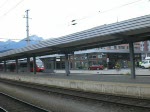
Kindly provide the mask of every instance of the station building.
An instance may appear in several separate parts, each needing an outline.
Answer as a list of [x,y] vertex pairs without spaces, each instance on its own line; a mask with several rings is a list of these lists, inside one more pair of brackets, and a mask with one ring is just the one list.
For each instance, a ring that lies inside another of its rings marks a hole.
[[[114,69],[117,62],[118,63],[119,63],[122,69],[123,68],[129,68],[130,66],[129,48],[128,44],[124,44],[120,45],[110,46],[107,47],[97,48],[85,50],[76,51],[72,54],[69,54],[69,58],[68,56],[69,62],[69,68],[72,70],[82,69],[85,70],[89,69],[90,66],[95,65],[103,65],[103,66],[108,68],[109,69]],[[63,54],[52,54],[54,55],[49,55],[38,57],[43,62],[44,66],[44,71],[47,72],[52,72],[55,70],[64,70],[65,68],[65,55]],[[143,57],[142,57],[145,52],[141,51],[141,46],[140,42],[136,42],[138,43],[134,43],[135,56],[134,54],[135,66],[136,64],[136,63],[141,61]],[[0,70],[3,71],[2,67],[0,67]],[[150,55],[150,53],[147,53],[147,55]],[[12,70],[15,71],[15,68]],[[10,66],[10,63],[8,67],[7,68]],[[22,70],[23,69],[19,70],[22,71]],[[14,65],[13,67],[15,67]],[[21,68],[20,66],[19,68]],[[26,71],[25,69],[24,71]]]
[[[115,67],[116,63],[119,63],[122,69],[123,68],[128,68],[130,67],[130,63],[129,50],[127,46],[125,45],[122,45],[127,47],[119,47],[117,46],[118,49],[113,49],[116,47],[110,47],[98,48],[85,50],[79,51],[74,52],[73,54],[69,54],[69,66],[71,70],[82,69],[87,69],[90,67],[88,66],[97,65],[102,65],[107,68],[112,69]],[[65,55],[63,54],[56,54],[52,55],[49,55],[40,57],[41,60],[43,61],[45,69],[46,72],[50,72],[55,69],[56,70],[66,69],[65,68]],[[141,61],[141,57],[142,51],[141,53],[140,48],[135,48],[135,63]],[[121,49],[121,48],[125,48],[126,49]]]

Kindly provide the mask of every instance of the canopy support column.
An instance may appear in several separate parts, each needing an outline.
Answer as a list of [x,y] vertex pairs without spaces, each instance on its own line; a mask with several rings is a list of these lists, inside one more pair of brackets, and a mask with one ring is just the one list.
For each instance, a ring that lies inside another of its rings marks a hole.
[[65,68],[66,74],[68,77],[70,73],[69,66],[68,53],[65,53]]
[[30,73],[30,57],[28,55],[27,60],[27,73]]
[[4,71],[5,73],[7,68],[6,65],[6,60],[4,60]]
[[18,59],[16,57],[16,72],[18,75]]
[[89,64],[89,55],[90,54],[86,53],[87,61],[87,68],[88,70],[90,65]]
[[74,60],[75,55],[73,51],[72,56],[72,69],[75,70],[75,58]]
[[56,59],[54,56],[51,61],[51,71],[53,74],[56,68],[55,67],[56,61],[55,63]]
[[135,64],[134,53],[134,49],[133,42],[129,42],[129,45],[130,55],[131,69],[131,78],[135,79],[136,78],[135,71]]
[[36,73],[36,56],[34,54],[33,59],[33,71],[35,75]]

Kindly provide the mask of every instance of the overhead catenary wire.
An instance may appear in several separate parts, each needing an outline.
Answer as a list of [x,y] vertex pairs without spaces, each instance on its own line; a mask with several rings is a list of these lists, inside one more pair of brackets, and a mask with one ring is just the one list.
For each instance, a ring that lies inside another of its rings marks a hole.
[[1,9],[6,5],[9,0],[6,0],[6,1],[1,4],[3,5],[0,5],[0,9]]
[[20,0],[18,3],[8,10],[8,11],[3,14],[3,16],[5,16],[15,9],[15,8],[21,4],[24,0]]
[[[98,11],[99,13],[103,13],[114,10],[118,8],[123,7],[128,5],[133,4],[137,2],[141,1],[143,0],[137,0],[135,1],[121,5],[107,10],[103,11]],[[11,8],[8,10],[6,10],[8,11],[4,13],[3,16],[7,15],[12,11],[25,0],[21,0],[17,3],[15,4],[17,5],[15,5]],[[87,17],[76,19],[78,20],[87,19],[89,19],[87,18],[91,16],[85,16]],[[75,24],[77,24],[76,22]],[[74,25],[74,24],[73,23],[73,25]]]
[[[126,6],[131,5],[138,2],[143,1],[141,0],[135,0],[137,1],[130,2],[116,7],[111,8],[107,10],[102,11],[98,11],[98,13],[107,13],[107,12],[115,10]],[[74,19],[74,21],[79,20],[79,21],[82,20],[87,19],[91,17],[98,15],[96,14],[88,16],[86,16],[78,19]],[[72,22],[72,21],[71,20],[71,22]],[[150,1],[150,0],[149,0],[149,1]]]
[[108,12],[113,10],[127,6],[138,2],[143,0],[137,0],[135,1],[121,5],[107,10],[100,12],[103,13]]
[[[8,14],[12,11],[24,1],[25,0],[21,0],[18,2],[14,5],[12,5],[14,6],[9,9],[1,16],[0,17],[6,16]],[[7,4],[9,0],[4,1],[0,6],[0,9],[2,9],[5,5],[6,7],[6,3]],[[11,40],[22,40],[20,39],[12,39],[4,38],[0,38],[0,39]],[[2,10],[0,10],[0,11],[1,11]]]

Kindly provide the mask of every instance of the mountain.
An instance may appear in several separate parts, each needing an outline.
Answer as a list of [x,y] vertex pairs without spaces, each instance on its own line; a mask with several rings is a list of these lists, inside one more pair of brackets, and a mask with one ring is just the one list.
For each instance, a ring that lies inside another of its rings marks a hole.
[[[0,42],[0,52],[4,52],[9,50],[21,48],[27,46],[27,40],[26,42],[27,38],[22,39],[21,41],[17,42],[9,40],[5,42]],[[43,38],[41,37],[35,36],[37,35],[33,35],[29,37],[30,39],[30,45],[39,43],[39,42],[43,40]]]
[[[34,35],[30,36],[30,42],[29,40],[30,45],[39,43],[39,42],[43,40],[43,38],[41,37],[35,36],[37,35]],[[23,39],[17,43],[16,43],[15,47],[17,48],[21,48],[27,46],[27,38],[25,38]]]
[[12,45],[15,45],[17,43],[14,41],[9,40],[5,42],[0,42],[0,52],[4,52],[10,50],[12,50],[12,48],[13,50]]
[[[29,37],[30,39],[30,41],[40,41],[44,39],[41,37],[35,36],[37,35],[33,35]],[[20,41],[26,41],[28,39],[26,38],[25,38]]]

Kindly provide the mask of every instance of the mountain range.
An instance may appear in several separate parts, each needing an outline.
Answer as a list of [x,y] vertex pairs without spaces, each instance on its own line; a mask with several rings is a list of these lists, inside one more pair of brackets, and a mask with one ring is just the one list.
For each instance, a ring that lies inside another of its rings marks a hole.
[[[0,53],[3,52],[15,49],[20,48],[27,46],[27,38],[25,38],[23,39],[18,42],[17,42],[10,40],[3,42],[1,40],[0,45]],[[43,40],[43,38],[41,37],[35,36],[37,35],[33,35],[29,37],[30,39],[30,45],[39,43],[39,42]]]

